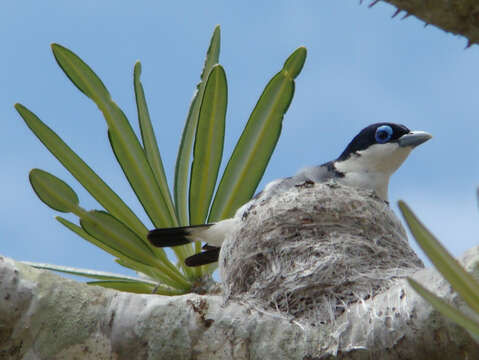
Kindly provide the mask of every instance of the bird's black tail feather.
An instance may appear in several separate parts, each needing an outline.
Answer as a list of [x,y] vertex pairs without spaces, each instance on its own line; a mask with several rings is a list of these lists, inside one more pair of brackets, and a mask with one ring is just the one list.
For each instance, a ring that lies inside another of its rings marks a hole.
[[158,247],[170,247],[188,244],[194,240],[190,238],[195,229],[202,228],[208,228],[213,224],[202,224],[200,225],[196,225],[180,227],[155,229],[150,231],[147,237],[151,244]]
[[189,257],[185,259],[185,264],[188,266],[192,267],[210,264],[218,261],[220,251],[220,247],[218,247],[208,246],[208,250],[198,253]]

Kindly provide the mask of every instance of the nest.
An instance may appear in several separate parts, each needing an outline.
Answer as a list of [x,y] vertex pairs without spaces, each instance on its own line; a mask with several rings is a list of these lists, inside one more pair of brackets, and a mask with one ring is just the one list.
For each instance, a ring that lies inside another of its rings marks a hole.
[[377,198],[372,191],[360,190],[330,182],[323,184],[306,183],[291,189],[276,197],[256,200],[241,216],[240,226],[223,244],[219,261],[225,299],[245,302],[268,311],[278,311],[313,324],[331,322],[346,310],[350,304],[376,295],[391,285],[395,279],[405,276],[423,267],[422,262],[409,246],[404,228],[387,203]]

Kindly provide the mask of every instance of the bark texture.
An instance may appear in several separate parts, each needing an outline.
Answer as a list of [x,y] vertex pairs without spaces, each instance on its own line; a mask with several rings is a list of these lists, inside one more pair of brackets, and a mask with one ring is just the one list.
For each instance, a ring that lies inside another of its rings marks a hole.
[[[479,43],[479,2],[476,0],[383,0],[393,5],[399,10],[394,14],[399,16],[399,11],[403,11],[404,16],[412,15],[425,22],[426,26],[430,24],[456,35],[462,35],[468,40],[468,46]],[[368,3],[372,6],[380,1],[374,0]]]
[[[448,359],[479,359],[479,347],[465,331],[443,318],[419,297],[407,284],[405,280],[400,279],[385,292],[373,298],[353,305],[333,323],[314,327],[271,313],[260,311],[244,304],[230,302],[225,305],[221,296],[186,295],[175,297],[130,294],[86,285],[62,278],[47,271],[37,270],[4,257],[0,261],[0,359],[235,359]],[[451,291],[450,287],[433,269],[424,269],[417,272],[413,277],[425,284],[433,291],[465,311],[464,303]],[[479,259],[479,247],[475,247],[462,258],[468,269],[478,271]]]

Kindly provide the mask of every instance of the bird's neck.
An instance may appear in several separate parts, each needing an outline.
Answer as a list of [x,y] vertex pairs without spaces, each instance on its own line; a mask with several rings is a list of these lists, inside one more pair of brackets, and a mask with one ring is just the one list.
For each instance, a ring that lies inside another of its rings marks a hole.
[[348,172],[344,173],[344,177],[338,178],[337,181],[347,186],[355,187],[356,188],[374,190],[377,196],[384,201],[388,201],[388,190],[389,180],[390,176],[384,173],[380,172],[369,172],[359,171],[357,172]]
[[411,151],[410,147],[401,148],[396,144],[392,143],[390,144],[379,144],[371,146],[367,149],[352,153],[344,159],[340,158],[334,162],[335,168],[345,175],[339,181],[349,186],[374,190],[382,200],[388,201],[388,187],[390,176],[397,170],[407,157]]
[[358,164],[358,159],[349,159],[351,160],[337,161],[334,164],[335,168],[345,176],[337,179],[337,181],[345,185],[357,188],[374,190],[378,197],[385,201],[388,201],[388,190],[389,180],[392,173],[377,168],[365,166]]

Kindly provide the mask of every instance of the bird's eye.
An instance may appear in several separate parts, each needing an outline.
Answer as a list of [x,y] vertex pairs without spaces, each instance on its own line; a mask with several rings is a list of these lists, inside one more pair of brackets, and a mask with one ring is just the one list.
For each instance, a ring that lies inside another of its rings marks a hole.
[[382,125],[377,128],[375,134],[375,139],[378,143],[382,144],[387,142],[391,139],[393,132],[392,128],[388,125]]

